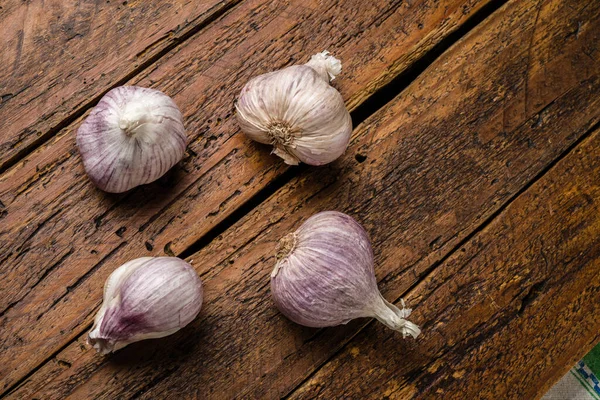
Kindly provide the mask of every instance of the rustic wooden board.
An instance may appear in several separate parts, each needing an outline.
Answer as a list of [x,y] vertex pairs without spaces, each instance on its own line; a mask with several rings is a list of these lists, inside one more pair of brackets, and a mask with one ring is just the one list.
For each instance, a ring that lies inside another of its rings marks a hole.
[[[323,332],[294,326],[279,315],[270,302],[266,283],[273,261],[275,242],[312,213],[325,209],[344,209],[357,215],[377,240],[383,288],[391,293],[415,282],[412,274],[423,275],[439,260],[438,245],[445,253],[515,194],[519,185],[528,185],[556,147],[557,134],[570,143],[588,133],[589,125],[598,123],[599,82],[596,63],[575,63],[598,39],[599,6],[593,9],[557,1],[539,9],[516,2],[489,21],[492,28],[470,38],[461,50],[471,49],[478,59],[467,72],[464,63],[453,63],[461,54],[468,63],[470,57],[456,49],[455,55],[432,65],[433,77],[419,82],[421,90],[409,88],[404,104],[363,127],[365,133],[351,148],[375,164],[361,167],[350,156],[327,176],[307,177],[307,194],[300,188],[289,188],[290,192],[276,197],[256,213],[267,222],[250,221],[222,239],[230,259],[224,259],[221,273],[207,273],[207,282],[230,281],[225,288],[217,290],[217,298],[206,306],[216,308],[196,329],[208,346],[228,347],[230,354],[212,358],[212,350],[194,349],[194,360],[209,360],[201,364],[186,362],[145,394],[144,398],[159,398],[166,395],[182,395],[193,385],[200,395],[216,385],[218,393],[226,388],[208,381],[218,375],[229,384],[223,365],[234,365],[235,377],[248,382],[243,392],[230,392],[249,397],[276,397],[289,391],[301,376],[318,367],[325,356],[336,353],[342,334],[346,342],[355,331],[355,327]],[[538,376],[550,383],[598,340],[598,324],[588,320],[579,335],[571,334],[570,352],[560,353],[562,339],[554,350],[555,360],[535,350],[535,345],[547,344],[554,334],[538,334],[522,352],[533,359],[524,366],[540,368]],[[597,246],[598,220],[589,217],[597,208],[585,203],[587,197],[598,198],[599,148],[597,138],[572,157],[588,153],[596,162],[588,169],[579,169],[593,184],[573,199],[563,212],[570,213],[575,202],[588,208],[568,222],[571,227],[591,223],[577,246],[564,249],[563,261],[578,255],[580,251]],[[497,80],[507,85],[509,93],[518,98],[530,87],[531,112],[543,111],[523,121],[524,113],[499,123],[498,117],[504,114],[503,106],[494,106],[504,89]],[[576,272],[579,265],[587,268],[566,291],[578,285],[589,290],[587,311],[598,310],[597,280],[589,282],[599,265],[597,252],[569,271]],[[345,390],[348,380],[342,368],[319,382],[323,388],[337,380],[338,384],[321,398],[362,398],[360,390]],[[525,326],[509,345],[492,340],[483,363],[526,336],[536,334],[545,322],[556,321],[548,311],[534,326]],[[538,289],[527,290],[547,277],[549,288],[561,280],[551,278],[551,271],[521,277],[510,289],[523,285],[519,300],[530,301]],[[517,389],[532,389],[530,380],[513,357],[493,370],[511,376]],[[413,112],[414,99],[424,100],[424,111],[443,103],[445,112],[428,113],[416,111],[415,121],[397,121],[404,110]],[[386,329],[380,329],[398,353],[390,370],[402,363],[404,351],[411,346]],[[123,387],[108,380],[123,374],[123,369],[108,365],[91,380],[96,384]],[[476,397],[490,375],[481,374],[478,381],[461,393],[461,387],[452,387],[443,394],[455,391],[464,395],[455,398]],[[529,51],[532,30],[541,29],[532,51],[544,57],[517,68]],[[371,368],[359,361],[355,363],[357,389]],[[441,291],[432,310],[439,310],[456,298]],[[506,82],[507,73],[512,67],[528,75],[526,79]],[[591,119],[567,116],[580,107],[593,109]],[[574,22],[583,18],[577,41],[568,42]],[[219,317],[231,323],[242,320],[244,325],[225,332]],[[467,93],[483,75],[492,81],[472,93]],[[501,251],[496,250],[492,268],[504,268]],[[486,37],[503,36],[500,53]],[[461,368],[468,371],[479,360],[473,357],[463,360]],[[465,340],[465,332],[459,330],[462,318],[454,326],[456,337]],[[485,101],[479,111],[466,106],[474,100]],[[548,85],[560,74],[568,86]],[[434,88],[441,97],[427,103],[428,92]],[[534,238],[535,227],[529,226],[520,237]],[[291,203],[303,208],[288,216],[286,210]],[[411,160],[402,160],[396,149],[405,148]],[[387,352],[381,347],[376,356],[385,364]],[[240,249],[236,237],[253,240]],[[75,394],[85,394],[93,385],[84,384]],[[431,132],[449,132],[450,137],[442,140]],[[249,330],[257,338],[250,343],[244,342]],[[575,321],[583,320],[585,313],[574,311]],[[505,330],[505,335],[518,328],[518,322]],[[561,299],[576,299],[575,290]],[[375,399],[386,392],[380,389],[372,394]],[[205,260],[223,259],[222,252]],[[506,274],[520,267],[508,264]],[[458,72],[456,78],[440,65]],[[439,77],[450,77],[448,84],[442,84]],[[232,272],[231,257],[239,271]],[[464,286],[460,294],[476,287]],[[555,267],[561,266],[561,259],[557,257]],[[478,48],[485,42],[491,49]],[[395,122],[396,128],[382,128]],[[252,360],[240,360],[239,353]],[[586,157],[580,165],[593,161]],[[585,125],[572,125],[576,119]],[[538,395],[545,388],[536,386]],[[439,321],[425,317],[420,321]],[[460,347],[453,354],[462,355]],[[431,383],[426,378],[421,387]],[[449,319],[444,311],[441,320]],[[536,207],[521,212],[525,215]]]
[[214,18],[241,1],[240,0],[177,1],[148,2],[137,0],[124,1],[68,2],[53,0],[40,2],[9,1],[0,8],[0,48],[2,52],[3,66],[0,71],[0,172],[26,152],[46,139],[73,120],[74,116],[97,102],[101,94],[143,70],[165,52],[200,29]]
[[344,96],[355,106],[362,103],[373,89],[390,80],[450,33],[486,3],[466,1],[433,6],[422,3],[389,3],[375,8],[362,2],[333,4],[324,11],[316,3],[298,2],[288,4],[254,1],[242,4],[172,54],[160,60],[144,75],[131,82],[159,88],[172,95],[185,112],[188,131],[191,137],[190,157],[165,180],[120,196],[109,196],[94,189],[83,173],[72,139],[79,120],[0,178],[0,200],[4,203],[1,259],[11,267],[3,272],[1,327],[6,335],[0,346],[3,350],[3,387],[7,388],[83,332],[93,316],[104,279],[119,264],[129,259],[148,254],[181,253],[242,204],[263,188],[286,168],[267,153],[268,149],[251,144],[237,133],[239,129],[231,117],[232,102],[243,84],[252,76],[294,62],[293,55],[303,54],[303,60],[313,53],[328,48],[345,60],[345,72],[337,84]]
[[540,397],[600,340],[600,320],[594,318],[600,311],[600,216],[597,208],[600,196],[600,129],[596,131],[513,202],[495,219],[433,272],[406,297],[415,308],[414,316],[424,322],[422,338],[416,343],[405,343],[376,324],[372,324],[338,355],[294,393],[292,399],[364,398],[533,399]]
[[[462,241],[466,239],[559,157],[580,140],[599,119],[600,85],[597,65],[582,61],[597,38],[598,6],[556,1],[545,4],[538,12],[536,5],[514,2],[492,17],[428,69],[429,70],[388,106],[360,127],[345,158],[324,169],[305,171],[210,245],[191,257],[206,285],[206,304],[199,320],[172,338],[133,345],[108,359],[91,353],[81,340],[68,345],[34,375],[14,396],[35,391],[49,381],[37,395],[41,398],[58,398],[70,394],[81,397],[146,396],[153,399],[167,393],[171,396],[201,394],[206,397],[235,394],[256,397],[273,397],[288,393],[351,339],[365,321],[358,321],[343,327],[317,331],[292,324],[275,311],[268,293],[268,280],[276,241],[316,211],[333,208],[352,213],[368,228],[375,246],[381,287],[388,298],[396,298],[425,276]],[[385,331],[391,341],[395,333]],[[415,321],[427,326],[426,319]]]
[[[149,4],[136,0],[127,2],[111,1],[72,5],[57,1],[36,4],[28,2],[12,1],[0,8],[0,48],[5,50],[6,64],[11,66],[0,71],[0,117],[3,122],[0,139],[0,172],[4,170],[71,122],[98,101],[99,97],[109,89],[126,81],[150,66],[153,62],[180,43],[195,34],[214,19],[239,3],[241,0],[194,2],[181,3],[173,1]],[[464,2],[464,13],[467,17],[478,8],[478,1]],[[373,90],[382,82],[374,81],[369,88]],[[403,69],[402,62],[387,67]],[[429,37],[434,44],[438,37]],[[425,21],[420,21],[421,30]]]

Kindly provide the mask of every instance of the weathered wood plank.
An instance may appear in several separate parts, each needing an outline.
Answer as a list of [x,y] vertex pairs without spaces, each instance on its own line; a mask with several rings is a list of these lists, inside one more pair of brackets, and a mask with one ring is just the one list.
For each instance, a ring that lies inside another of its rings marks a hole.
[[166,50],[171,48],[219,14],[236,4],[241,0],[180,1],[145,2],[137,0],[125,1],[67,2],[54,0],[38,2],[9,1],[0,8],[0,48],[3,62],[0,74],[0,171],[37,143],[47,138],[67,121],[72,120],[72,114],[89,107],[103,93],[120,81],[126,80]]
[[357,1],[332,3],[325,11],[316,3],[305,2],[279,3],[255,1],[242,4],[198,36],[189,41],[177,52],[163,58],[144,74],[130,82],[159,88],[172,95],[184,111],[191,140],[190,157],[166,179],[122,196],[109,196],[94,189],[84,175],[74,145],[73,137],[78,121],[0,178],[0,199],[5,206],[0,237],[3,261],[11,268],[3,268],[2,311],[0,325],[5,335],[0,345],[3,350],[3,388],[8,387],[83,331],[93,315],[103,281],[115,265],[137,256],[169,252],[180,253],[260,190],[286,168],[268,154],[268,150],[250,143],[237,134],[238,129],[231,117],[232,102],[243,84],[252,76],[294,62],[293,55],[303,54],[301,63],[311,54],[327,48],[345,61],[345,72],[338,84],[341,92],[354,105],[360,104],[371,91],[410,66],[415,59],[452,32],[487,2],[457,1],[445,4],[385,2],[379,7]]
[[595,317],[600,311],[600,216],[598,203],[600,193],[600,130],[595,133],[506,208],[499,217],[456,252],[409,294],[408,299],[415,308],[413,316],[425,322],[422,338],[417,342],[407,344],[375,324],[359,334],[353,342],[294,393],[292,399],[364,398],[525,399],[539,398],[600,340],[600,320]]
[[[67,396],[107,398],[143,394],[149,398],[184,395],[221,396],[275,397],[286,394],[344,345],[365,322],[361,320],[343,327],[317,331],[292,324],[279,314],[269,299],[268,282],[276,241],[313,213],[325,209],[338,209],[355,215],[367,228],[375,245],[381,289],[389,298],[396,298],[424,276],[440,260],[599,121],[600,79],[596,63],[577,63],[596,41],[600,6],[554,1],[543,6],[538,22],[536,5],[513,1],[436,62],[385,109],[358,128],[347,156],[329,167],[305,172],[191,259],[203,277],[207,289],[205,306],[199,320],[172,338],[134,345],[107,359],[70,345],[55,358],[68,363],[54,379],[56,361],[51,361],[30,379],[35,389],[51,381],[36,394],[44,399]],[[578,21],[582,22],[577,37],[571,34]]]

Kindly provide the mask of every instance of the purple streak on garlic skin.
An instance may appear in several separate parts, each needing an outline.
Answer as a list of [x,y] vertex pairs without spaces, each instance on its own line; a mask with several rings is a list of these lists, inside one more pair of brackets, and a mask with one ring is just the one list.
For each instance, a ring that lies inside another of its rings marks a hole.
[[116,193],[124,192],[136,186],[152,182],[159,178],[183,158],[187,142],[182,115],[173,100],[162,92],[152,89],[133,86],[122,86],[109,91],[94,108],[77,131],[77,143],[86,172],[94,184],[104,191]]
[[88,336],[88,342],[98,351],[105,354],[115,351],[131,343],[146,339],[163,337],[174,333],[192,321],[201,309],[203,291],[201,281],[194,269],[185,261],[175,257],[145,257],[133,260],[121,266],[110,275],[105,284],[103,304],[96,317],[94,325]]
[[400,331],[404,336],[410,335],[416,338],[420,332],[418,327],[406,319],[410,313],[410,309],[400,309],[385,300],[379,292],[374,271],[374,257],[367,233],[354,219],[340,212],[329,211],[319,213],[306,220],[296,232],[287,235],[280,242],[277,254],[278,261],[271,275],[271,290],[274,301],[281,312],[294,322],[311,327],[325,327],[345,324],[353,319],[363,317],[374,317],[392,329]]

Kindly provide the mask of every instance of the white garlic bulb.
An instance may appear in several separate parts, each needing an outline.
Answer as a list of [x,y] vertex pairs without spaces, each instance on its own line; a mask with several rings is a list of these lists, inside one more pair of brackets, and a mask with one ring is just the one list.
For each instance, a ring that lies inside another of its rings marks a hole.
[[165,337],[174,333],[192,321],[201,309],[203,291],[200,278],[190,264],[176,257],[144,257],[127,262],[113,272],[105,282],[103,303],[95,318],[94,324],[88,335],[88,342],[99,352],[105,354],[121,349],[131,343],[145,339]]
[[261,143],[273,145],[273,153],[279,156],[288,164],[297,165],[300,161],[312,165],[322,165],[333,161],[343,154],[348,145],[352,130],[352,123],[350,115],[339,92],[329,84],[341,70],[341,62],[325,51],[313,56],[307,64],[292,66],[253,78],[244,86],[236,104],[237,118],[242,131],[252,139]]
[[384,299],[378,289],[374,269],[374,258],[368,235],[359,223],[349,216],[339,212],[328,211],[315,214],[303,223],[298,230],[283,237],[280,242],[277,253],[277,263],[271,275],[271,292],[278,309],[291,320],[299,324],[311,327],[326,327],[344,324],[355,318],[366,317],[375,318],[390,328],[402,333],[404,337],[409,335],[415,338],[421,333],[419,327],[406,319],[412,311],[404,307],[400,309]]
[[77,145],[81,154],[85,169],[92,182],[106,192],[120,193],[137,186],[155,181],[162,176],[172,167],[183,158],[187,142],[181,112],[171,98],[158,90],[133,86],[122,86],[109,91],[94,108],[77,131]]

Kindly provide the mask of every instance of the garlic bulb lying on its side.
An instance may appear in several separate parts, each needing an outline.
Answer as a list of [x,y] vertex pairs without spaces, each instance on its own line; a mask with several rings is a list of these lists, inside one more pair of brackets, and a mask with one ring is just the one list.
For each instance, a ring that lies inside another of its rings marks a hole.
[[273,152],[279,156],[288,164],[297,165],[300,161],[312,165],[322,165],[333,161],[342,155],[348,145],[352,130],[352,123],[350,115],[339,92],[329,84],[341,70],[341,62],[325,51],[313,56],[307,64],[292,66],[253,78],[244,86],[236,104],[237,118],[242,131],[252,139],[261,143],[274,145]]
[[181,113],[172,99],[158,90],[133,86],[122,86],[109,91],[94,108],[77,131],[77,145],[81,154],[85,169],[92,182],[104,191],[116,193],[124,192],[136,186],[152,182],[164,175],[167,171],[183,158],[187,142]]
[[105,282],[103,303],[95,318],[94,325],[88,335],[88,343],[101,353],[106,354],[120,349],[131,343],[145,339],[165,337],[174,333],[192,321],[198,314],[201,308],[203,291],[201,281],[195,270],[185,261],[175,257],[144,257],[127,262],[113,272]]
[[299,324],[311,327],[326,327],[344,324],[355,318],[364,317],[374,317],[390,328],[401,332],[405,338],[408,334],[416,338],[421,330],[414,324],[406,319],[412,310],[406,308],[400,309],[385,300],[379,292],[374,272],[374,258],[369,238],[362,226],[349,216],[339,212],[330,211],[318,213],[306,220],[298,230],[281,239],[277,253],[277,263],[271,275],[271,291],[275,302],[280,311],[290,319]]

